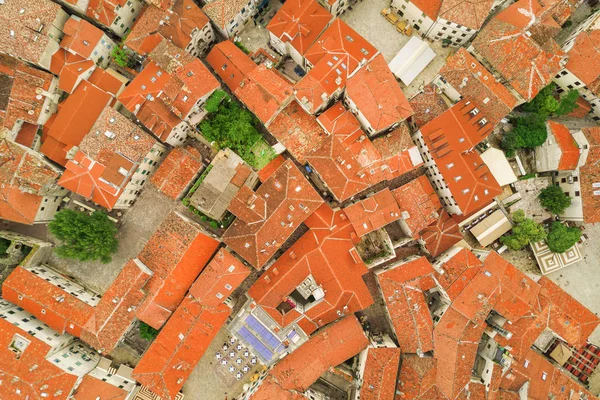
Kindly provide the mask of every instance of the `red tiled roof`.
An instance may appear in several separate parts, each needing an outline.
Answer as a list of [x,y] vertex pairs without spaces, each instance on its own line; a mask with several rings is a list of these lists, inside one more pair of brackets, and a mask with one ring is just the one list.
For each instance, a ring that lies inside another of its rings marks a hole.
[[190,288],[189,292],[192,296],[203,304],[209,307],[216,307],[226,299],[249,275],[251,271],[237,258],[224,248],[221,248],[208,264],[199,277]]
[[284,3],[277,13],[273,17],[267,26],[271,34],[278,38],[284,43],[289,43],[300,55],[304,55],[307,50],[317,39],[326,27],[333,17],[329,12],[322,7],[314,0],[291,0]]
[[164,22],[168,12],[164,11],[159,8],[152,5],[149,5],[140,15],[125,39],[124,44],[128,48],[140,55],[145,56],[152,52],[155,48],[164,38],[158,33],[161,28],[160,22]]
[[96,27],[86,20],[71,16],[65,23],[62,30],[64,35],[60,43],[61,47],[72,53],[79,55],[85,58],[90,58],[94,49],[100,41],[104,34],[103,31]]
[[437,360],[432,357],[421,357],[415,354],[409,354],[403,353],[401,367],[398,383],[397,390],[400,394],[395,396],[395,400],[448,400],[448,397],[445,396],[436,385],[437,367]]
[[400,210],[396,201],[389,188],[385,188],[369,197],[356,203],[344,208],[344,211],[349,219],[358,235],[361,236],[381,228],[388,224],[401,218],[400,214]]
[[369,348],[366,361],[362,387],[360,391],[360,398],[366,400],[382,400],[393,399],[398,375],[401,352],[401,348]]
[[180,48],[185,49],[191,40],[192,32],[196,29],[201,30],[206,26],[210,24],[208,18],[196,4],[193,0],[176,0],[172,7],[169,20],[165,20],[163,25],[159,26],[158,31],[163,37],[167,38]]
[[24,122],[19,130],[15,139],[15,142],[24,146],[28,148],[32,148],[34,142],[37,135],[38,127],[39,126],[25,122]]
[[181,147],[174,148],[163,161],[158,169],[153,175],[150,180],[155,187],[164,194],[172,199],[176,199],[183,195],[185,190],[203,166],[201,154],[194,148],[190,146],[185,148]]
[[0,188],[0,218],[24,224],[33,224],[42,202],[43,198],[42,194],[44,189],[48,188],[55,184],[59,176],[59,172],[54,169],[38,154],[16,143],[11,142],[3,138],[0,142],[0,181],[4,184]]
[[144,287],[148,295],[136,312],[137,317],[157,330],[163,325],[170,314],[175,310],[198,275],[204,268],[219,246],[219,242],[203,233],[200,226],[175,212],[170,212],[146,244],[138,256],[139,260],[155,273]]
[[433,323],[420,282],[421,278],[434,272],[432,267],[425,257],[420,257],[380,273],[377,276],[382,295],[400,347],[404,352],[421,354],[433,350]]
[[114,72],[110,72],[101,68],[96,68],[92,73],[87,80],[99,88],[112,95],[115,96],[125,87],[125,83],[117,78],[118,73]]
[[472,101],[477,108],[484,111],[486,117],[490,122],[494,126],[507,116],[518,103],[518,99],[501,83],[497,81],[495,77],[468,52],[464,48],[460,48],[455,54],[448,58],[446,63],[440,71],[440,75],[462,95]]
[[[320,327],[339,318],[339,313],[348,314],[365,308],[372,304],[373,300],[362,278],[367,272],[367,268],[354,247],[353,239],[357,236],[343,211],[333,211],[329,206],[324,204],[311,216],[306,220],[306,224],[310,229],[283,254],[254,284],[248,291],[249,296],[283,327],[294,321],[305,320],[302,328],[308,335]],[[309,275],[312,275],[317,285],[321,285],[325,293],[324,300],[315,305],[300,315],[295,309],[284,315],[277,309],[281,302],[295,290]]]
[[438,197],[426,176],[423,175],[418,178],[392,191],[400,210],[403,222],[406,224],[413,237],[417,238],[420,232],[432,224],[436,222],[439,215],[439,211],[442,207]]
[[257,173],[261,182],[265,182],[286,160],[282,155],[278,155],[277,157],[272,160]]
[[301,81],[295,85],[296,97],[304,107],[313,113],[326,102],[328,97],[346,86],[346,80],[365,62],[369,61],[378,54],[378,50],[340,19],[336,19],[305,54],[306,59],[314,66]]
[[[23,308],[60,334],[67,332],[77,337],[80,336],[82,328],[93,315],[94,309],[91,305],[87,304],[30,271],[19,266],[9,276],[2,285],[2,294],[3,298]],[[60,298],[65,299],[62,301],[56,300]]]
[[289,83],[277,73],[263,65],[257,65],[240,49],[230,41],[224,41],[215,45],[207,57],[207,61],[230,89],[264,124],[268,124],[277,114],[279,110],[287,104],[292,96],[292,89]]
[[246,186],[242,187],[230,204],[228,210],[238,217],[223,235],[223,241],[239,255],[256,268],[262,267],[305,219],[322,204],[323,200],[291,160],[287,160],[254,192]]
[[463,239],[461,234],[460,234],[458,225],[445,210],[439,210],[439,217],[435,223],[422,230],[420,234],[421,238],[425,243],[425,246],[429,253],[434,257],[442,253]]
[[66,154],[74,146],[79,146],[83,138],[90,130],[102,112],[105,107],[111,101],[112,96],[87,81],[82,81],[68,98],[63,103],[47,134],[49,136],[43,141],[40,151],[52,160],[63,166],[67,164]]
[[593,92],[597,95],[600,93],[600,30],[587,30],[580,33],[577,37],[573,46],[568,52],[568,61],[565,68],[572,73]]
[[305,164],[305,156],[320,144],[326,135],[314,116],[309,114],[294,100],[280,112],[268,126],[269,132],[279,141],[283,144],[299,163]]
[[488,136],[493,127],[489,122],[482,126],[479,122],[484,118],[480,109],[474,116],[476,106],[463,99],[450,109],[421,128],[423,139],[429,150],[457,205],[465,216],[488,204],[493,198],[501,193],[501,188],[477,152],[471,149]]
[[105,400],[124,400],[128,397],[129,393],[123,389],[89,375],[84,375],[81,381],[69,399],[78,400],[96,400],[100,399]]
[[440,268],[444,273],[435,273],[436,280],[439,284],[446,292],[451,301],[454,301],[459,294],[463,291],[465,287],[479,271],[483,264],[472,252],[465,248],[462,248],[448,259],[446,259],[444,263]]
[[72,93],[75,88],[84,75],[92,69],[97,68],[94,62],[79,55],[70,53],[64,49],[60,48],[52,55],[50,69],[53,73],[59,76],[58,88],[68,93]]
[[594,194],[598,189],[593,185],[600,182],[600,169],[597,167],[600,160],[600,127],[593,127],[591,128],[585,128],[582,130],[589,144],[588,154],[585,165],[580,168],[580,187],[583,206],[583,217],[585,223],[593,223],[600,222],[600,197]]
[[409,103],[414,113],[411,117],[411,119],[417,127],[421,127],[443,113],[449,108],[439,90],[436,86],[430,84],[424,87],[422,92],[419,93],[410,99]]
[[[41,400],[59,393],[58,398],[66,398],[79,378],[65,371],[45,359],[51,349],[50,346],[16,326],[3,319],[0,319],[0,358],[2,362],[0,366],[0,375],[2,379],[0,385],[0,393],[5,400],[18,400],[27,398],[33,400]],[[10,347],[17,334],[30,342],[18,358]]]
[[104,354],[110,353],[129,329],[135,317],[135,310],[147,295],[142,289],[152,274],[139,260],[129,260],[95,307],[93,316],[85,325],[80,338]]
[[576,103],[577,107],[571,113],[567,114],[567,117],[574,118],[584,118],[589,114],[592,109],[590,103],[586,101],[583,97],[579,96],[576,101]]
[[214,308],[205,306],[189,294],[177,309],[133,370],[132,377],[165,400],[170,400],[174,399],[218,332],[225,323],[231,312],[230,308],[223,304]]
[[[330,368],[343,362],[354,356],[367,347],[369,342],[362,329],[360,324],[354,315],[351,315],[321,330],[293,352],[277,363],[271,370],[267,378],[251,398],[255,400],[279,399],[284,398],[286,391],[293,391],[303,393],[325,372]],[[274,394],[278,394],[274,397],[270,397]]]
[[411,107],[383,56],[380,53],[348,80],[346,87],[346,94],[356,106],[358,110],[365,118],[376,132],[386,129],[395,123],[405,120],[414,113]]
[[98,21],[102,24],[106,26],[111,26],[113,22],[117,17],[117,7],[126,7],[126,0],[90,0],[88,6],[86,14],[89,17]]
[[548,132],[555,138],[557,146],[559,147],[561,152],[559,164],[557,169],[563,171],[576,169],[580,158],[580,150],[577,143],[566,126],[557,122],[552,121],[548,121]]
[[435,21],[439,18],[476,30],[480,28],[487,17],[493,4],[493,0],[412,0],[412,3],[417,7],[431,19]]
[[553,39],[549,39],[543,43],[536,42],[535,36],[527,31],[536,22],[537,0],[519,0],[495,16],[478,34],[472,44],[476,51],[491,64],[494,69],[507,80],[510,85],[528,102],[535,97],[539,91],[550,83],[555,75],[562,69],[560,64],[565,55]]
[[202,9],[220,29],[224,29],[240,12],[248,4],[246,0],[208,0]]

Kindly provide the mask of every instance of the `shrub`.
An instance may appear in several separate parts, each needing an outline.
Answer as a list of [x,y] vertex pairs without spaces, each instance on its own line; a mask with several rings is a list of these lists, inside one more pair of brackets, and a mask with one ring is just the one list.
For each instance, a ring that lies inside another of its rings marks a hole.
[[152,341],[156,338],[160,331],[155,329],[147,324],[143,322],[140,322],[139,329],[140,336],[144,339],[148,341]]
[[555,253],[563,253],[569,249],[579,241],[581,236],[581,229],[573,227],[568,228],[560,222],[553,222],[550,229],[546,242],[550,250]]

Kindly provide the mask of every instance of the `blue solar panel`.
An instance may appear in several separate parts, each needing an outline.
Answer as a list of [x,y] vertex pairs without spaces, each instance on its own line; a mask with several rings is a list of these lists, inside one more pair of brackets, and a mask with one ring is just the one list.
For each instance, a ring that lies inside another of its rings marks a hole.
[[241,337],[248,342],[248,344],[252,346],[253,350],[257,352],[262,358],[268,361],[273,357],[273,353],[257,338],[245,327],[243,325],[238,331]]
[[296,332],[294,328],[293,330],[292,330],[288,333],[287,337],[290,339],[296,335]]
[[273,350],[277,348],[280,345],[281,341],[274,335],[255,318],[250,314],[245,321],[248,326],[259,336],[263,343],[267,345]]

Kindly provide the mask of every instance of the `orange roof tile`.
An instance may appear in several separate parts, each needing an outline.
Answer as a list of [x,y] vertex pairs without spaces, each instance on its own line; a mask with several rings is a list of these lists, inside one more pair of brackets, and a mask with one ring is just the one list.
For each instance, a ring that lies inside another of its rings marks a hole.
[[203,304],[209,307],[216,307],[226,299],[249,275],[251,271],[237,258],[224,248],[221,248],[212,259],[191,287],[189,292],[192,296]]
[[321,107],[331,95],[345,87],[347,79],[365,62],[370,60],[378,54],[378,50],[339,18],[335,20],[305,54],[306,59],[314,66],[301,81],[297,83],[295,87],[296,97],[303,106],[312,113]]
[[39,126],[25,122],[24,122],[19,130],[15,139],[15,142],[24,146],[28,148],[32,148],[32,147],[37,135],[38,127]]
[[460,234],[458,225],[444,209],[439,212],[439,217],[435,223],[429,226],[420,232],[421,239],[425,242],[425,246],[429,253],[434,257],[449,249],[451,247],[463,239],[461,234]]
[[95,307],[93,316],[85,325],[80,338],[104,354],[110,353],[127,332],[135,318],[135,310],[147,295],[142,289],[152,274],[138,259],[128,261]]
[[124,45],[141,56],[145,56],[152,52],[155,48],[164,38],[157,32],[161,29],[160,21],[164,23],[164,19],[168,14],[168,13],[150,4],[141,14],[124,41]]
[[219,242],[203,233],[200,226],[175,212],[170,212],[138,255],[138,259],[155,273],[144,287],[148,295],[135,314],[138,318],[157,329],[163,325],[170,314],[175,310],[198,275],[204,268],[219,246]]
[[[303,329],[308,335],[318,328],[338,318],[341,313],[346,314],[361,310],[372,304],[373,300],[362,278],[367,272],[367,268],[354,247],[353,239],[356,235],[343,211],[333,211],[329,206],[324,204],[311,216],[306,220],[306,224],[310,229],[283,254],[254,284],[248,291],[248,295],[272,317],[282,328],[293,322],[304,319]],[[301,315],[295,311],[283,315],[277,308],[283,300],[292,293],[309,275],[312,275],[317,285],[321,285],[325,293],[324,300],[307,310]]]
[[591,105],[581,96],[577,98],[576,103],[577,107],[571,113],[567,114],[568,117],[573,118],[584,118],[589,114],[592,109]]
[[431,154],[431,158],[435,161],[443,178],[452,194],[457,205],[465,216],[488,204],[493,198],[501,193],[501,188],[477,152],[472,150],[474,146],[487,137],[493,128],[489,122],[482,125],[480,122],[485,118],[481,110],[475,111],[475,106],[464,99],[450,109],[421,128],[423,139]]
[[76,86],[86,73],[97,67],[94,62],[79,55],[73,54],[62,48],[60,48],[52,55],[50,69],[53,73],[59,76],[58,88],[68,93],[72,93]]
[[439,211],[442,207],[438,197],[426,176],[423,175],[418,178],[392,191],[400,210],[403,222],[407,225],[408,229],[414,238],[418,237],[419,233],[430,225],[436,222],[439,215]]
[[383,130],[398,122],[402,121],[412,115],[413,111],[383,56],[379,54],[349,79],[346,85],[346,94],[356,106],[358,110],[365,118],[376,132]]
[[362,236],[368,233],[381,228],[388,224],[401,218],[400,214],[400,210],[396,201],[388,187],[382,190],[365,199],[344,208],[344,211],[349,219],[358,235]]
[[560,159],[557,170],[573,170],[577,168],[580,156],[580,151],[579,146],[566,126],[557,122],[552,121],[548,121],[548,131],[555,139],[556,143],[560,150]]
[[[488,16],[494,3],[494,0],[435,0],[431,1],[423,0],[417,0],[419,4],[430,3],[434,3],[429,6],[425,6],[426,9],[435,7],[435,3],[440,3],[438,18],[456,23],[456,24],[465,26],[472,29],[477,30],[481,27]],[[435,20],[437,18],[431,18]]]
[[239,255],[256,268],[260,268],[267,262],[298,226],[324,202],[319,195],[291,160],[287,160],[254,192],[245,186],[238,192],[230,204],[228,210],[238,217],[223,235],[223,241]]
[[446,292],[451,301],[454,301],[459,294],[463,291],[465,287],[479,271],[483,264],[472,252],[465,248],[463,248],[448,258],[440,268],[442,272],[434,274],[440,285]]
[[423,291],[420,285],[420,278],[435,272],[425,257],[420,257],[378,274],[377,276],[382,295],[400,347],[404,352],[421,354],[433,350],[433,323]]
[[[93,307],[26,269],[18,266],[2,284],[2,294],[3,298],[23,308],[60,334],[67,332],[79,338],[83,327],[93,314]],[[64,301],[56,300],[60,298]]]
[[367,347],[369,342],[362,329],[360,324],[354,315],[351,315],[321,330],[293,352],[277,363],[271,370],[268,378],[259,388],[252,397],[255,400],[265,400],[269,398],[269,392],[273,393],[273,386],[280,387],[274,393],[283,394],[287,391],[304,392],[325,372],[331,367],[335,366],[354,356]]
[[495,77],[468,52],[464,48],[460,48],[455,54],[448,58],[446,63],[440,71],[440,75],[462,95],[472,101],[479,110],[484,110],[486,117],[490,122],[494,126],[507,116],[518,103],[518,99],[501,83],[497,81]]
[[580,168],[580,185],[583,207],[583,217],[585,223],[593,223],[600,222],[600,197],[595,195],[597,188],[593,186],[600,181],[600,170],[597,166],[600,160],[600,127],[594,127],[592,128],[586,128],[582,130],[589,144],[588,154],[585,165]]
[[104,35],[103,31],[96,27],[86,20],[71,16],[65,23],[63,29],[62,28],[64,35],[60,43],[63,48],[70,52],[81,56],[85,58],[89,58],[97,45]]
[[99,88],[112,95],[116,96],[125,86],[124,82],[119,79],[114,75],[107,71],[101,68],[96,68],[92,73],[87,80]]
[[419,93],[410,99],[409,103],[414,113],[411,117],[411,119],[417,127],[421,127],[443,113],[449,108],[439,90],[436,86],[430,84],[424,87],[422,92]]
[[265,182],[286,160],[282,155],[279,155],[271,161],[258,172],[258,175],[261,182]]
[[415,354],[409,354],[403,353],[402,358],[401,367],[398,382],[397,391],[401,393],[395,396],[396,400],[404,399],[411,400],[448,400],[448,397],[445,396],[436,385],[437,367],[437,360],[432,357],[421,357]]
[[43,198],[43,192],[54,186],[59,176],[59,172],[43,159],[39,154],[16,143],[11,142],[3,138],[0,142],[0,181],[4,184],[0,188],[0,218],[24,224],[33,224],[40,208]]
[[[63,370],[45,359],[51,349],[50,346],[16,326],[3,319],[0,319],[0,357],[2,361],[0,365],[0,375],[2,379],[0,385],[0,393],[3,399],[10,400],[18,400],[27,398],[36,400],[50,397],[58,393],[59,398],[65,398],[69,395],[77,381],[78,377]],[[10,349],[14,339],[18,339],[17,335],[29,342],[19,357]]]
[[74,146],[79,146],[83,138],[90,130],[102,112],[105,107],[111,101],[112,96],[87,81],[82,81],[76,88],[72,94],[63,102],[61,107],[47,134],[52,140],[43,142],[40,151],[52,160],[63,166],[67,164],[66,154]]
[[105,400],[124,400],[128,397],[129,393],[123,389],[89,375],[84,375],[81,381],[73,393],[70,398],[74,400],[96,400],[100,399]]
[[537,43],[534,36],[528,33],[528,28],[536,22],[536,10],[537,0],[519,0],[495,16],[478,34],[472,44],[476,51],[491,64],[494,69],[528,102],[535,97],[539,91],[550,83],[555,75],[562,69],[561,63],[565,55],[553,39],[549,39],[543,43]]
[[319,145],[326,135],[321,126],[317,123],[317,119],[312,115],[308,114],[296,101],[293,101],[282,110],[268,126],[269,132],[279,141],[283,144],[299,163],[304,164],[306,154]]
[[165,19],[163,24],[157,30],[163,37],[167,38],[180,48],[185,49],[190,42],[194,31],[204,29],[207,25],[210,26],[209,19],[193,0],[176,0],[171,8],[170,17],[168,20]]
[[267,29],[284,43],[289,43],[300,55],[304,55],[307,50],[317,39],[327,26],[333,17],[329,12],[322,7],[314,0],[292,0],[284,3],[268,24]]
[[153,175],[150,180],[157,189],[167,196],[173,199],[177,199],[184,195],[185,191],[203,166],[202,157],[196,148],[189,146],[185,148],[181,147],[174,148],[163,161],[158,169]]
[[231,41],[224,41],[216,44],[207,56],[206,60],[223,81],[232,91],[236,90],[248,73],[258,66]]
[[360,391],[360,398],[366,400],[376,400],[393,399],[395,391],[396,382],[398,375],[401,352],[401,348],[369,348],[366,361],[362,387]]
[[126,0],[90,0],[87,8],[86,15],[98,21],[102,24],[106,26],[111,26],[113,22],[118,18],[118,8],[125,7],[126,5]]
[[600,30],[582,31],[577,37],[573,46],[568,52],[568,61],[565,67],[585,84],[590,90],[596,94],[600,94]]
[[248,4],[246,0],[208,0],[202,9],[220,29],[224,29],[241,11]]

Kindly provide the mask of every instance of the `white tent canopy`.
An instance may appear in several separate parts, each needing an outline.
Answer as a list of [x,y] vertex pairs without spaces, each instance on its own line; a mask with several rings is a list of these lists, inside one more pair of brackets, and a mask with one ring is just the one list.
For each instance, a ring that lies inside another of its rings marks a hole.
[[407,86],[419,75],[436,56],[435,52],[430,47],[426,42],[415,36],[413,36],[408,42],[398,53],[389,64],[389,67],[396,77],[400,79]]

